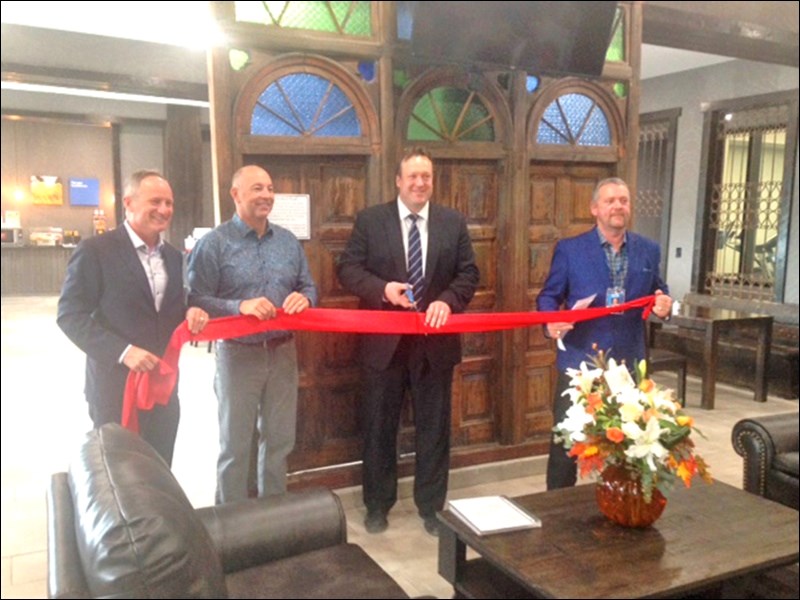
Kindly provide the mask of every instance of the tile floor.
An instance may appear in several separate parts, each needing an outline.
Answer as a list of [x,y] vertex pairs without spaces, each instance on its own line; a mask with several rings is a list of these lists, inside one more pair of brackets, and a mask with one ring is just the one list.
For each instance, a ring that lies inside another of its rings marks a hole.
[[[65,469],[83,433],[90,427],[82,392],[83,356],[55,326],[55,297],[2,298],[2,532],[2,598],[46,598],[46,527],[45,490],[50,473]],[[437,573],[437,540],[425,533],[410,496],[411,481],[401,481],[401,500],[389,515],[390,527],[383,535],[367,535],[363,526],[364,510],[360,503],[360,487],[337,490],[347,511],[349,540],[361,545],[412,596],[426,595],[442,598],[452,597],[452,589]],[[213,357],[202,348],[186,348],[182,354],[181,373],[182,414],[173,471],[196,507],[213,503],[216,452],[216,401],[212,391]],[[751,392],[718,385],[716,410],[706,411],[699,409],[700,380],[688,378],[688,406],[707,439],[698,439],[698,447],[711,466],[714,477],[734,485],[741,486],[741,461],[730,445],[730,430],[741,417],[798,410],[798,403],[770,397],[768,403],[754,404]],[[490,494],[518,495],[544,490],[544,458],[537,457],[458,470],[451,473],[451,498]],[[659,383],[674,387],[674,377],[659,372]]]

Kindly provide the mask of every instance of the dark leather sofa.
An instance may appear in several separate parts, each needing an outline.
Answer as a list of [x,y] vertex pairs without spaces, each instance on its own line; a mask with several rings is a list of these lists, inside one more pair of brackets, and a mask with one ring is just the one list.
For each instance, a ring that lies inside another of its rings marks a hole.
[[744,419],[740,420],[733,428],[732,441],[735,451],[743,457],[744,475],[743,487],[746,490],[796,509],[800,509],[798,462],[798,441],[800,425],[797,412]]
[[346,542],[346,520],[339,499],[328,490],[315,490],[206,508],[194,509],[164,461],[138,436],[114,424],[89,433],[68,473],[54,473],[48,493],[48,596],[52,598],[408,598],[394,580],[358,546]]

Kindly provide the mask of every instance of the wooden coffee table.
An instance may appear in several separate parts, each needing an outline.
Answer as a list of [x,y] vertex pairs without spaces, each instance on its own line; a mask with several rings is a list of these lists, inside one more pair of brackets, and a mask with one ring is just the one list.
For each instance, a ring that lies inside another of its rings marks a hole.
[[[603,517],[596,506],[594,484],[513,498],[516,502],[543,520],[542,528],[483,536],[476,535],[449,511],[440,512],[439,573],[454,586],[457,598],[663,598],[710,592],[715,597],[726,597],[743,578],[798,561],[800,519],[799,512],[720,482],[709,485],[699,482],[690,489],[676,488],[669,496],[664,514],[652,527],[642,530],[621,528]],[[473,549],[478,556],[467,561],[467,548]]]

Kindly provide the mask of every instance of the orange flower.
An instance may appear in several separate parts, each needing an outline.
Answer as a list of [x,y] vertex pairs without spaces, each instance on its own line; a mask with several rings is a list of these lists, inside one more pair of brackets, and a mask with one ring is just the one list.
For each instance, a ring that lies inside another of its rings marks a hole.
[[615,443],[620,443],[625,439],[625,435],[620,428],[614,427],[609,427],[606,431],[606,438],[611,441]]
[[691,481],[697,470],[697,465],[694,458],[690,456],[690,458],[680,461],[676,470],[676,474],[683,482],[688,489],[691,485]]
[[654,408],[648,408],[643,414],[644,422],[648,422],[652,417],[658,420],[661,416],[660,412]]
[[573,445],[568,454],[571,456],[582,458],[590,457],[598,454],[598,449],[596,445],[583,443],[578,442]]
[[645,378],[647,379],[642,379],[639,385],[640,390],[646,393],[650,392],[655,386],[653,380]]
[[590,456],[580,457],[578,461],[579,470],[581,477],[585,477],[594,472],[601,472],[605,467],[605,457],[598,453]]
[[586,412],[590,414],[595,414],[596,411],[601,408],[603,404],[603,400],[601,395],[596,392],[592,392],[586,397],[587,405]]
[[694,427],[694,422],[693,418],[687,415],[680,415],[676,417],[676,421],[679,425],[683,426]]

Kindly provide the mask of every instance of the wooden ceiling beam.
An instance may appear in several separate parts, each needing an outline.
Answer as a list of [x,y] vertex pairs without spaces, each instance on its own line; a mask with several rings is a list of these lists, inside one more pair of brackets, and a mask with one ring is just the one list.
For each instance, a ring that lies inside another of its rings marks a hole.
[[[740,2],[645,2],[643,6],[643,43],[732,57],[748,60],[799,67],[798,23],[797,2],[762,2],[758,3]],[[768,20],[752,10],[751,4],[763,5],[768,4],[771,12]],[[780,13],[785,13],[782,19]]]
[[181,81],[166,80],[158,77],[143,78],[112,73],[104,73],[57,67],[48,67],[2,62],[2,80],[22,83],[66,87],[99,91],[134,94],[202,101],[208,101],[208,85]]

